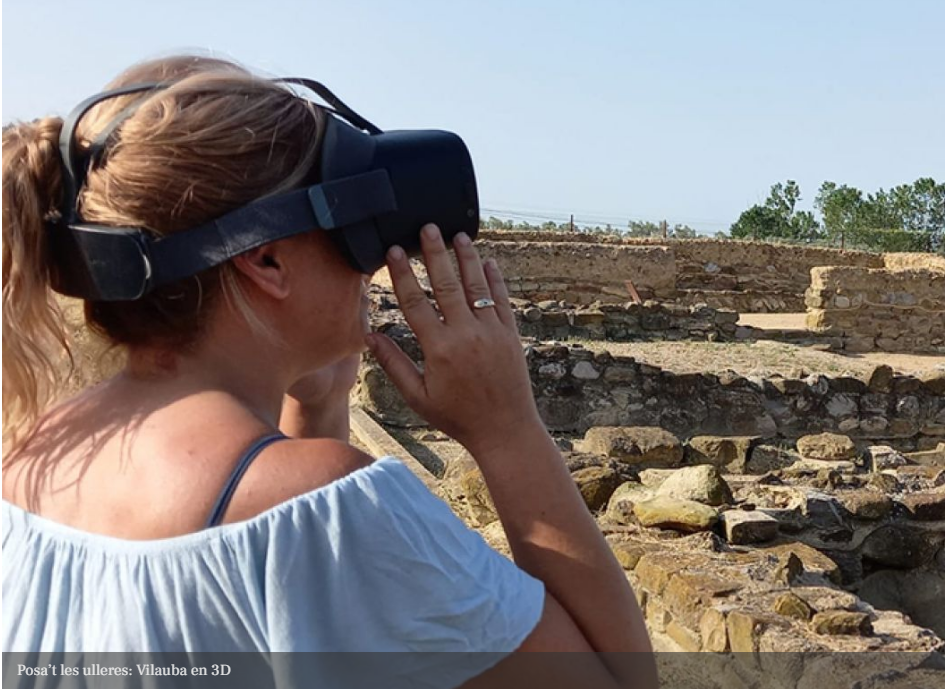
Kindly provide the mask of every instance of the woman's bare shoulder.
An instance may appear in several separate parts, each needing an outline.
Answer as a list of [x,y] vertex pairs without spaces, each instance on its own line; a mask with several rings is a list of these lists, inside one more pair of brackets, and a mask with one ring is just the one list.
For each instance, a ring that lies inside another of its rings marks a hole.
[[366,468],[374,462],[374,458],[349,444],[335,439],[321,438],[317,439],[288,439],[273,443],[256,458],[240,481],[226,514],[224,523],[246,520],[288,500],[331,484],[355,472]]

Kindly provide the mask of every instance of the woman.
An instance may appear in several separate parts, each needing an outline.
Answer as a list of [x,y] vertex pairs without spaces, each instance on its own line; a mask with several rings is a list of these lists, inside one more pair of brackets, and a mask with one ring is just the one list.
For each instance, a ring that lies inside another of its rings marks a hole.
[[[456,276],[437,227],[424,227],[421,248],[443,320],[427,300],[399,246],[388,252],[388,265],[399,302],[425,354],[422,374],[388,337],[369,333],[365,277],[351,268],[323,232],[308,232],[252,249],[222,265],[131,302],[87,302],[88,325],[127,350],[128,364],[120,374],[47,411],[45,407],[60,383],[56,366],[64,341],[50,286],[44,222],[61,204],[60,119],[49,118],[3,130],[4,554],[4,651],[321,651],[348,650],[469,651],[649,651],[649,642],[633,593],[585,507],[537,413],[504,282],[494,263],[483,264],[465,235],[453,239],[461,275]],[[110,86],[171,80],[171,87],[148,94],[111,139],[103,159],[91,169],[77,199],[84,222],[144,228],[163,236],[200,224],[265,196],[311,184],[322,119],[313,104],[226,61],[182,56],[134,66]],[[464,445],[480,465],[512,547],[514,564],[487,548],[394,457],[374,460],[346,443],[346,403],[357,357],[368,346],[413,409]],[[589,660],[546,678],[546,686],[648,686],[653,661],[588,655]],[[488,654],[471,654],[449,674],[433,660],[411,666],[417,683],[437,674],[443,686],[500,680],[515,664]],[[140,94],[102,101],[81,122],[76,137],[85,147]],[[493,308],[474,309],[469,305],[488,296]]]

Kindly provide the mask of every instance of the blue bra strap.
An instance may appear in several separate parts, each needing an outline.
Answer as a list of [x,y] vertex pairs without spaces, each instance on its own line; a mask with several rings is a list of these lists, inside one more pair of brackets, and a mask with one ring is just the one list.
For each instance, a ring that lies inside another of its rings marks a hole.
[[266,436],[254,442],[240,458],[227,481],[216,502],[206,523],[205,528],[218,526],[222,520],[239,482],[249,466],[259,453],[271,444],[279,440],[288,439],[285,435],[280,433]]

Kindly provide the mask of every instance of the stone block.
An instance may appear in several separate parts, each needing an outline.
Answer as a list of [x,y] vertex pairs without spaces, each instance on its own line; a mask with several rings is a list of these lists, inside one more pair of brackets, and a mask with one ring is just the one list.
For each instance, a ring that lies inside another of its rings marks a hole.
[[702,641],[702,651],[716,653],[725,653],[728,649],[728,634],[725,617],[724,613],[714,608],[708,608],[701,617],[699,630]]
[[689,464],[710,464],[734,473],[742,473],[745,469],[749,454],[753,446],[760,439],[756,436],[695,436],[688,441],[686,452],[686,459]]
[[779,530],[779,523],[777,519],[758,511],[728,510],[721,514],[721,519],[726,538],[729,543],[741,545],[765,542],[772,540],[777,537]]
[[824,460],[850,460],[856,457],[856,446],[848,436],[830,433],[822,433],[820,434],[803,436],[797,440],[797,450],[804,459]]
[[656,491],[658,495],[686,500],[691,500],[712,506],[717,506],[732,503],[732,494],[731,490],[714,465],[700,465],[676,469],[660,484]]
[[646,501],[634,504],[634,513],[642,526],[670,529],[683,532],[693,532],[710,530],[718,520],[718,512],[713,508],[694,501],[684,500],[662,496],[656,496]]
[[662,428],[644,426],[642,427],[595,427],[587,431],[584,441],[586,450],[592,452],[614,458],[625,463],[643,467],[675,467],[681,464],[683,457],[683,447],[676,436]]

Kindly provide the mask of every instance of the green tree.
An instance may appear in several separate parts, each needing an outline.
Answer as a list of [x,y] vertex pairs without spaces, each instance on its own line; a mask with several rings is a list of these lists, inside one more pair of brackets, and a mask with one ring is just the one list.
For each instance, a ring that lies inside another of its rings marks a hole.
[[733,238],[776,239],[805,243],[816,241],[822,237],[820,225],[812,213],[808,211],[796,211],[796,205],[801,198],[799,185],[792,179],[783,184],[779,182],[772,186],[768,197],[763,205],[755,205],[743,212],[729,230]]

